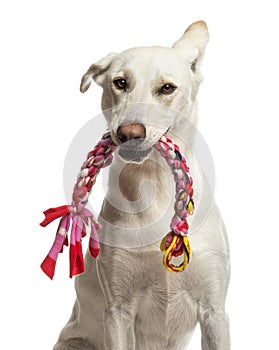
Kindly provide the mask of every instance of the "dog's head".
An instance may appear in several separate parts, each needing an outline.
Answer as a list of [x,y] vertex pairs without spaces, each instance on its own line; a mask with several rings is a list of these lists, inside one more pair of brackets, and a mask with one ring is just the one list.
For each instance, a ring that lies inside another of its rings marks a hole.
[[145,47],[133,48],[120,53],[111,53],[96,63],[91,65],[83,77],[80,88],[81,92],[86,92],[93,80],[103,87],[102,107],[112,138],[116,143],[121,144],[120,154],[126,161],[142,161],[148,154],[161,135],[169,130],[179,133],[183,123],[183,119],[187,119],[194,123],[193,111],[195,107],[195,99],[201,79],[199,68],[208,39],[207,27],[203,20],[192,24],[183,35],[171,48],[161,47]]

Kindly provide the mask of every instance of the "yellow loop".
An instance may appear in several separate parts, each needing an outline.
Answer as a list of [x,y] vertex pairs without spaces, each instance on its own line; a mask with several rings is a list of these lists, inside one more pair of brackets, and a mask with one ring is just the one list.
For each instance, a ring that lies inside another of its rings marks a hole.
[[187,236],[184,236],[183,239],[184,251],[183,255],[184,259],[181,265],[180,266],[176,266],[170,263],[168,265],[168,257],[171,252],[176,245],[179,238],[178,236],[174,236],[174,237],[170,245],[166,250],[164,254],[163,261],[164,266],[170,271],[173,272],[182,272],[188,265],[192,257],[192,252],[191,248],[190,243]]
[[183,238],[184,248],[188,249],[187,250],[189,259],[187,257],[188,263],[189,263],[192,258],[192,250],[190,242],[187,236],[184,236]]
[[164,254],[163,261],[164,266],[170,271],[172,271],[171,267],[168,265],[167,260],[169,254],[173,249],[175,246],[177,242],[178,238],[179,237],[175,236],[174,237],[168,248],[166,249]]
[[168,236],[167,234],[162,240],[160,244],[160,249],[163,253],[165,250],[165,246],[166,240]]

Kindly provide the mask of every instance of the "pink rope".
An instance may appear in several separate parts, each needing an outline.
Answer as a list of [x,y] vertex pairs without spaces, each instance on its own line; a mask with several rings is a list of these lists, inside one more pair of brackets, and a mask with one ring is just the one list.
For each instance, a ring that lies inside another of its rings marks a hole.
[[[163,261],[166,268],[171,271],[178,272],[183,271],[189,264],[192,254],[191,247],[187,237],[189,226],[187,220],[187,216],[193,214],[194,207],[193,196],[194,192],[192,187],[193,181],[190,175],[186,159],[179,147],[175,144],[172,141],[168,136],[163,135],[160,139],[154,146],[157,151],[163,156],[171,169],[176,185],[175,205],[174,206],[175,212],[170,225],[171,230],[162,241],[160,250],[165,251],[164,259]],[[180,255],[184,255],[184,259],[180,265],[176,266],[171,263],[172,258],[180,256]]]
[[89,226],[90,230],[89,250],[94,259],[98,256],[100,248],[97,232],[102,226],[95,221],[93,214],[89,210],[85,208],[90,193],[100,169],[110,165],[113,159],[112,154],[116,146],[111,139],[109,133],[106,133],[95,147],[89,153],[86,160],[82,166],[75,185],[72,197],[72,204],[69,206],[64,206],[56,208],[51,208],[44,212],[45,216],[45,220],[40,225],[44,227],[57,218],[61,217],[60,223],[57,232],[53,245],[48,254],[41,265],[42,270],[52,279],[55,272],[56,261],[59,253],[63,251],[63,246],[68,244],[68,232],[71,225],[70,242],[70,277],[84,272],[84,262],[81,243],[82,237],[86,235],[86,226]]
[[[40,225],[44,227],[57,218],[61,218],[54,242],[48,254],[41,265],[42,270],[52,279],[54,275],[56,263],[59,253],[63,251],[63,247],[68,245],[68,233],[71,227],[70,236],[70,277],[84,272],[84,262],[81,243],[82,239],[86,234],[86,227],[90,228],[89,250],[90,254],[95,258],[99,255],[100,246],[97,231],[101,228],[100,224],[96,222],[94,216],[89,210],[85,208],[92,188],[101,169],[111,164],[113,158],[112,154],[116,146],[107,132],[98,143],[89,153],[86,160],[82,166],[77,178],[72,197],[72,204],[55,208],[51,208],[44,212],[46,218]],[[155,144],[155,148],[166,160],[172,171],[176,185],[175,215],[173,216],[170,227],[171,231],[164,239],[161,245],[161,249],[165,251],[164,264],[170,271],[180,271],[184,269],[190,260],[191,254],[189,242],[185,240],[188,230],[187,215],[192,213],[193,205],[192,195],[193,197],[192,180],[189,174],[189,169],[184,156],[177,145],[173,144],[170,138],[166,136],[162,136],[160,140]],[[184,263],[177,267],[171,264],[172,257],[184,254]],[[185,265],[185,256],[187,261]]]

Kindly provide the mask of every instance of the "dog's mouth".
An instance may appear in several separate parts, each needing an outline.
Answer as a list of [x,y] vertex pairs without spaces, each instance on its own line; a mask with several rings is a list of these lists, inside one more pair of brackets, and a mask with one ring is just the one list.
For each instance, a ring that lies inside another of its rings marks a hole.
[[150,147],[144,147],[143,142],[144,141],[140,139],[136,139],[124,143],[120,145],[119,150],[119,156],[126,162],[133,162],[140,163],[144,161],[144,159],[148,157],[151,152],[153,148],[149,146]]
[[118,154],[123,161],[126,162],[142,163],[146,158],[150,156],[154,148],[154,145],[160,138],[163,134],[167,134],[171,128],[169,126],[165,132],[158,132],[154,139],[146,138],[136,138],[129,140],[121,141],[115,132],[111,133],[112,139],[118,147]]

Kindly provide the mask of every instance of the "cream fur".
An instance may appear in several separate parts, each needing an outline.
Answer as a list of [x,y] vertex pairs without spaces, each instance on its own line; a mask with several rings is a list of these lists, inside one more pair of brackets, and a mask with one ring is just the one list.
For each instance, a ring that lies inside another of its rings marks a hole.
[[[99,218],[104,227],[100,235],[103,242],[99,259],[93,260],[87,253],[86,260],[86,272],[76,278],[77,299],[70,319],[62,331],[54,350],[78,349],[83,350],[179,350],[185,349],[197,324],[201,327],[203,350],[230,350],[228,319],[224,308],[229,278],[229,251],[225,228],[216,205],[213,203],[208,215],[190,238],[193,248],[193,258],[188,268],[182,273],[171,273],[162,266],[162,254],[159,249],[160,240],[169,230],[168,226],[173,212],[174,190],[172,175],[156,152],[152,152],[143,162],[126,164],[117,154],[110,170],[108,192]],[[102,107],[112,135],[116,141],[116,130],[122,123],[136,121],[146,125],[145,147],[151,147],[165,131],[181,146],[188,159],[193,177],[196,194],[197,212],[204,185],[195,157],[189,150],[193,145],[197,120],[196,109],[196,96],[201,79],[199,67],[208,38],[206,23],[200,21],[191,25],[172,48],[156,47],[133,48],[120,54],[112,53],[89,68],[81,81],[81,91],[86,92],[92,80],[103,87]],[[117,91],[111,82],[115,77],[125,77],[129,83],[129,92]],[[172,82],[178,87],[172,95],[158,95],[158,88],[168,82]]]

